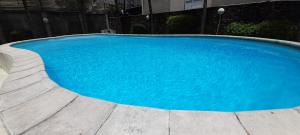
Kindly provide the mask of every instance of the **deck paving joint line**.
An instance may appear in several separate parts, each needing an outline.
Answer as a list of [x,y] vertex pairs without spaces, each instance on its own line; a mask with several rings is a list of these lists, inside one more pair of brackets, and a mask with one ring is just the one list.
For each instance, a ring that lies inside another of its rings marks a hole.
[[2,112],[0,112],[0,122],[2,122],[2,124],[5,130],[8,135],[12,135],[11,131],[9,129],[6,125],[2,117],[2,115],[3,117]]
[[0,93],[0,96],[3,95],[13,92],[21,90],[25,88],[27,88],[31,86],[44,80],[44,79],[48,79],[47,78],[43,78],[43,77],[39,80],[34,82],[20,88],[14,89],[10,91],[2,93]]
[[[30,74],[23,77],[17,78],[13,80],[9,80],[7,83],[19,80],[23,79],[28,77],[39,73],[46,70],[43,69],[41,70],[40,70],[36,72]],[[13,75],[11,74],[9,73],[9,75]],[[18,73],[20,72],[15,72]]]
[[111,116],[115,110],[117,108],[118,104],[114,104],[112,110],[106,118],[103,123],[101,123],[99,128],[97,130],[94,135],[95,135],[99,134],[97,133],[100,132],[101,129],[105,124]]
[[18,134],[21,135],[22,135],[29,131],[35,127],[48,120],[60,112],[65,108],[74,102],[80,95],[76,95],[72,100],[62,107],[57,111],[43,120],[35,124],[29,128]]
[[237,120],[246,133],[248,135],[250,135],[250,133],[243,124],[237,114],[235,112],[232,114],[234,114]]
[[55,89],[60,88],[59,86],[55,86],[53,87],[48,90],[46,90],[46,91],[36,95],[37,96],[34,96],[31,98],[18,104],[14,105],[3,110],[0,110],[0,112],[3,112],[10,109],[23,104],[30,101],[35,99],[39,97],[52,91]]
[[18,71],[11,72],[8,74],[18,73],[19,72],[23,72],[27,70],[29,70],[35,68],[39,66],[43,66],[43,64],[37,64],[39,65],[35,65],[31,67]]

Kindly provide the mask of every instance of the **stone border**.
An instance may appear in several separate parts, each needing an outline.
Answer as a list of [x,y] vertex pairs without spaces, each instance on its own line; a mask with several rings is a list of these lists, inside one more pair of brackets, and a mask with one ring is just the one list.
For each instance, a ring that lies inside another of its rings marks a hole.
[[[258,134],[265,135],[284,135],[282,134],[296,135],[300,134],[300,107],[296,108],[276,110],[271,110],[244,112],[220,112],[198,111],[188,111],[166,110],[117,104],[79,95],[61,87],[51,80],[45,71],[44,64],[40,56],[34,52],[22,49],[12,48],[11,45],[20,42],[15,42],[0,46],[0,59],[1,65],[6,71],[9,74],[0,90],[0,135],[11,134],[11,135],[20,134],[24,134],[28,135],[35,134],[62,134],[66,135],[71,134],[116,135],[130,134],[153,135],[200,135],[198,134],[213,135],[225,134],[242,135]],[[300,43],[276,40],[268,40],[272,42],[283,43],[288,45],[292,44],[298,48]],[[229,36],[227,37],[249,39],[253,40],[253,38]],[[206,36],[216,37],[217,36],[205,35]],[[74,37],[80,35],[70,35]],[[191,36],[200,36],[198,35],[188,35]],[[257,39],[266,41],[266,40],[267,39]],[[96,34],[87,34],[91,36]],[[55,39],[60,37],[51,37]]]

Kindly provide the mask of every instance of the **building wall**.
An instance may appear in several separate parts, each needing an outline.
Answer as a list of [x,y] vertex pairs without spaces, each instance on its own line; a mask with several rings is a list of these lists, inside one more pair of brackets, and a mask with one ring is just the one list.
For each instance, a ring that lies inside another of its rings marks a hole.
[[[170,12],[170,1],[174,1],[172,0],[151,0],[152,4],[152,9],[153,13],[159,13]],[[145,14],[149,14],[148,1],[149,0],[141,0],[143,1],[142,3],[143,9],[142,13]]]
[[184,6],[185,0],[171,0],[170,5],[170,11],[173,12],[180,11],[184,10],[185,4]]
[[210,0],[210,2],[208,6],[211,7],[227,6],[232,5],[239,5],[244,4],[257,3],[269,1],[286,1],[284,0]]
[[[152,0],[152,5],[153,13],[162,13],[167,12],[184,11],[185,9],[185,0]],[[258,3],[270,1],[300,1],[298,0],[207,0],[208,7],[218,7],[223,6],[238,5],[256,3]],[[143,4],[143,9],[142,13],[145,14],[149,14],[148,7],[148,0],[141,0]]]

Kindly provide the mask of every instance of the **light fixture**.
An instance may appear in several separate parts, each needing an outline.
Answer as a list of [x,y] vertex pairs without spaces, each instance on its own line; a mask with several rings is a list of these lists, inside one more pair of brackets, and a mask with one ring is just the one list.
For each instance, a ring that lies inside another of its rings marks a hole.
[[222,19],[222,15],[225,13],[225,9],[223,8],[219,8],[218,11],[217,11],[219,16],[219,20],[217,28],[216,35],[219,33],[219,29],[221,24]]

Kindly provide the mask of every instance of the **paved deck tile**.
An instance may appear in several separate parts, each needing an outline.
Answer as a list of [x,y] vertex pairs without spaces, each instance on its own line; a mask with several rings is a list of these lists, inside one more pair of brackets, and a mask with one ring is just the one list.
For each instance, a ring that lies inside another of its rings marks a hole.
[[169,112],[164,110],[152,109],[147,108],[137,107],[118,105],[118,106],[113,112],[107,121],[99,131],[97,135],[168,135],[168,126]]
[[76,96],[77,95],[73,93],[65,90],[61,88],[57,88],[48,92],[33,100],[27,102],[21,105],[14,107],[3,112],[2,111],[3,119],[3,120],[12,134],[19,134],[38,124],[56,113],[72,101]]
[[27,77],[31,75],[39,72],[44,70],[44,65],[39,65],[41,66],[37,66],[24,71],[16,72],[9,75],[6,80],[7,82],[12,81],[23,78]]
[[13,73],[24,71],[34,68],[38,66],[43,66],[43,62],[40,61],[40,60],[36,60],[34,61],[24,65],[16,66],[12,66],[12,67],[9,72],[10,74]]
[[40,60],[42,58],[36,57],[38,58],[33,58],[26,60],[18,62],[14,62],[13,65],[14,67],[23,66],[33,63]]
[[11,92],[6,94],[0,95],[0,111],[2,111],[6,109],[22,103],[42,94],[52,89],[57,85],[50,80],[48,79],[44,79],[28,87],[26,87],[20,90]]
[[170,116],[170,134],[173,135],[248,135],[238,121],[234,113],[230,113],[208,112],[202,112],[182,111],[171,111]]
[[0,88],[0,95],[2,94],[16,90],[22,89],[23,88],[28,87],[34,83],[38,82],[38,81],[42,80],[42,75],[38,73],[32,74],[28,76],[21,79],[16,80],[12,81],[9,81],[9,83],[6,79],[3,83],[2,88]]
[[25,135],[36,135],[40,134],[47,135],[81,135],[79,134],[86,135],[95,135],[95,134],[99,128],[105,121],[109,116],[113,110],[115,106],[115,104],[107,102],[97,100],[81,96],[77,98],[74,102],[46,121],[25,133]]
[[300,135],[300,116],[298,112],[294,110],[290,109],[291,110],[284,110],[264,111],[259,111],[247,112],[237,113],[238,116],[241,122],[245,127],[251,135]]

